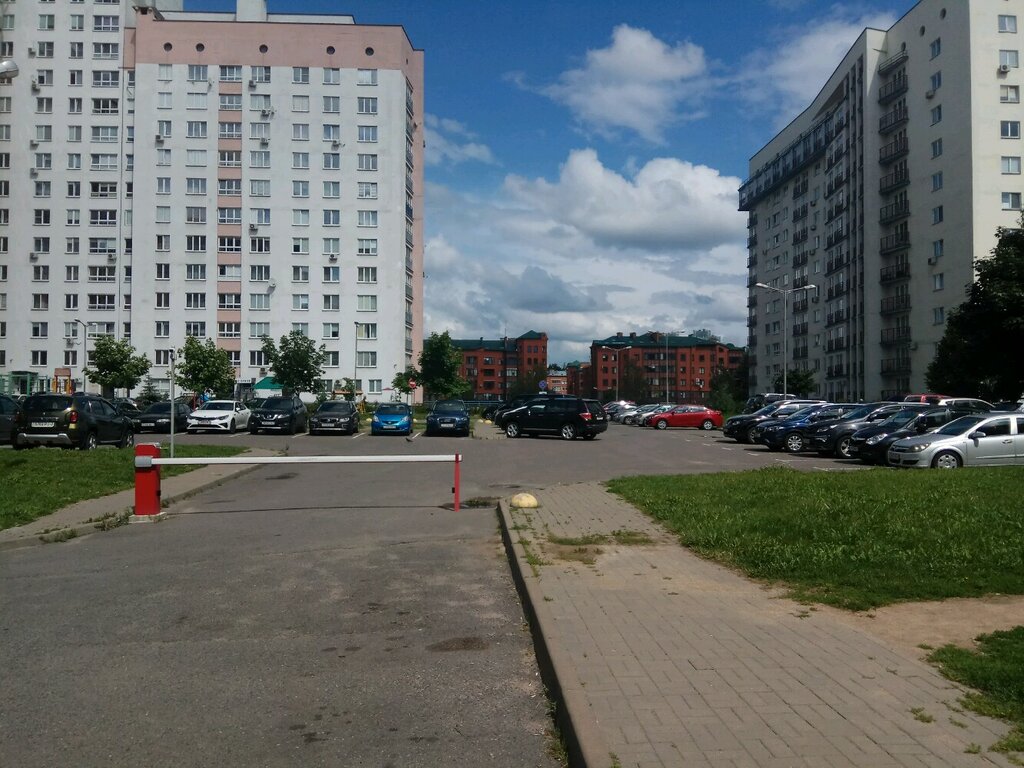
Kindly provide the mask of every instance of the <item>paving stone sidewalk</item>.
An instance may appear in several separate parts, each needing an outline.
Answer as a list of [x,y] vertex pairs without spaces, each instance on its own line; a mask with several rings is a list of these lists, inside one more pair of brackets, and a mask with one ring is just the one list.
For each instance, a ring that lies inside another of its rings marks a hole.
[[[1006,724],[963,711],[956,703],[963,691],[928,664],[885,645],[880,639],[691,554],[642,514],[596,483],[552,487],[536,492],[539,509],[511,509],[502,502],[503,525],[539,641],[539,654],[558,680],[552,687],[564,706],[562,726],[576,761],[591,768],[826,766],[860,768],[1011,765],[1004,756],[986,749],[1010,730]],[[642,532],[653,542],[639,545],[600,544],[596,557],[591,547],[552,544],[551,537],[574,539],[618,531]]]

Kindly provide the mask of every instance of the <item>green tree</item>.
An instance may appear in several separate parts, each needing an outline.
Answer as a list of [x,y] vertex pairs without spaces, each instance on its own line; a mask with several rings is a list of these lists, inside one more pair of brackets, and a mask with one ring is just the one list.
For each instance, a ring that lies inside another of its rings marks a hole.
[[323,366],[327,355],[326,347],[322,344],[318,348],[313,340],[299,331],[293,331],[281,338],[278,346],[270,337],[264,337],[262,350],[267,360],[270,371],[283,392],[318,392],[322,385]]
[[744,355],[740,364],[736,369],[732,370],[722,367],[718,368],[710,381],[709,406],[725,412],[733,413],[741,410],[747,398],[749,369],[748,357]]
[[163,395],[157,388],[152,380],[151,376],[147,375],[142,388],[135,399],[140,408],[144,408],[153,403],[161,401],[165,399]]
[[345,400],[351,402],[355,401],[358,390],[355,380],[349,377],[345,377],[342,381],[342,387],[341,392]]
[[410,366],[404,371],[395,374],[391,383],[393,390],[398,392],[407,397],[414,389],[420,385],[421,375],[419,371],[414,367]]
[[134,388],[150,369],[150,361],[143,355],[136,355],[134,347],[126,340],[117,340],[110,336],[101,336],[96,341],[92,353],[93,367],[84,369],[89,380],[100,385],[104,390],[121,388],[130,390]]
[[[788,371],[788,379],[785,383],[782,372],[778,374],[773,382],[774,391],[785,394],[791,394],[801,397],[805,397],[812,393],[816,390],[816,383],[813,371],[793,368]],[[788,386],[788,393],[784,388],[784,383]]]
[[424,342],[423,349],[419,357],[419,366],[422,379],[421,384],[431,397],[439,399],[460,397],[471,390],[471,384],[459,375],[462,359],[460,351],[453,345],[449,332],[440,333],[434,332]]
[[[926,383],[932,391],[964,396],[971,395],[991,400],[1017,400],[1024,392],[1024,294],[1024,230],[999,228],[992,258],[975,261],[976,281],[967,287],[967,300],[948,314],[944,335],[937,346],[935,356],[927,370]],[[1024,216],[1020,223],[1024,229]]]
[[235,383],[235,373],[227,351],[216,346],[211,338],[201,341],[189,335],[181,349],[177,352],[178,358],[175,363],[175,382],[186,391],[200,393],[210,390],[220,397],[232,397]]
[[651,387],[647,378],[645,369],[630,357],[623,357],[621,356],[621,369],[619,373],[619,398],[639,402],[652,398]]

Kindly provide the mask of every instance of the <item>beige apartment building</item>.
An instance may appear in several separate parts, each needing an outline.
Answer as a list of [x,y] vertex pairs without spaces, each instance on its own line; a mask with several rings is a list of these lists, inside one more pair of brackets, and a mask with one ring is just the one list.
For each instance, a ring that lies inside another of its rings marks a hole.
[[783,366],[814,370],[818,395],[835,400],[877,399],[927,391],[924,378],[950,311],[965,300],[975,261],[990,255],[998,227],[1016,227],[1021,213],[1022,124],[1020,50],[1024,3],[1019,0],[922,0],[888,30],[865,29],[808,108],[751,159],[749,177],[740,189],[740,209],[748,212],[748,320],[752,391],[767,391]]
[[154,364],[151,373],[158,387],[167,388],[172,354],[188,336],[212,339],[230,355],[242,386],[268,374],[261,341],[297,330],[327,347],[326,388],[352,376],[371,400],[385,398],[393,376],[417,360],[423,337],[423,52],[414,48],[401,26],[360,25],[346,15],[270,14],[264,0],[238,0],[235,13],[183,12],[181,0],[53,0],[1,3],[4,57],[17,60],[21,74],[0,84],[0,378],[20,390],[80,386],[86,358],[100,334],[126,338]]

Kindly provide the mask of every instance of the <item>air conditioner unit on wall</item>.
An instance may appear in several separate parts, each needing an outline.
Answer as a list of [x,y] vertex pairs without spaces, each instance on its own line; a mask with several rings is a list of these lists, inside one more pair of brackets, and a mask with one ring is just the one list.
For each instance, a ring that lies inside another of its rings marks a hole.
[[998,70],[999,73],[1005,74],[1009,72],[1011,68],[1009,64],[1000,64]]
[[930,89],[925,92],[925,96],[928,100],[934,98],[935,94],[934,90]]
[[256,88],[256,82],[253,78],[248,81],[248,86],[251,90]]
[[254,232],[258,231],[258,225],[255,223],[251,223],[249,226],[249,230],[250,232]]
[[38,257],[37,253],[33,251],[29,253],[29,259],[33,261],[37,260],[39,258]]
[[269,137],[261,137],[259,142],[261,146],[268,146],[269,144]]
[[333,253],[328,255],[329,261],[334,262],[338,261],[338,255]]
[[934,256],[930,256],[932,257],[928,257],[927,261],[929,265],[934,265],[938,262],[938,257]]

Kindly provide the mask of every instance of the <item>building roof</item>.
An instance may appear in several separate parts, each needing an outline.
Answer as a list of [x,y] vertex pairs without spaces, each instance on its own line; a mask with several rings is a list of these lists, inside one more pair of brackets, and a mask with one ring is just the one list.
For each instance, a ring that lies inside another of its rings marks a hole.
[[459,349],[469,351],[475,350],[494,351],[515,351],[517,347],[516,341],[527,340],[543,340],[547,338],[546,334],[531,330],[517,337],[508,337],[496,339],[486,339],[482,337],[475,339],[451,339],[452,345]]
[[614,348],[630,346],[636,348],[663,348],[667,345],[671,348],[687,348],[694,347],[723,346],[730,350],[743,351],[743,348],[726,342],[708,340],[689,335],[662,334],[658,332],[650,331],[644,334],[614,335],[604,339],[596,339],[591,342],[594,347],[606,346]]

